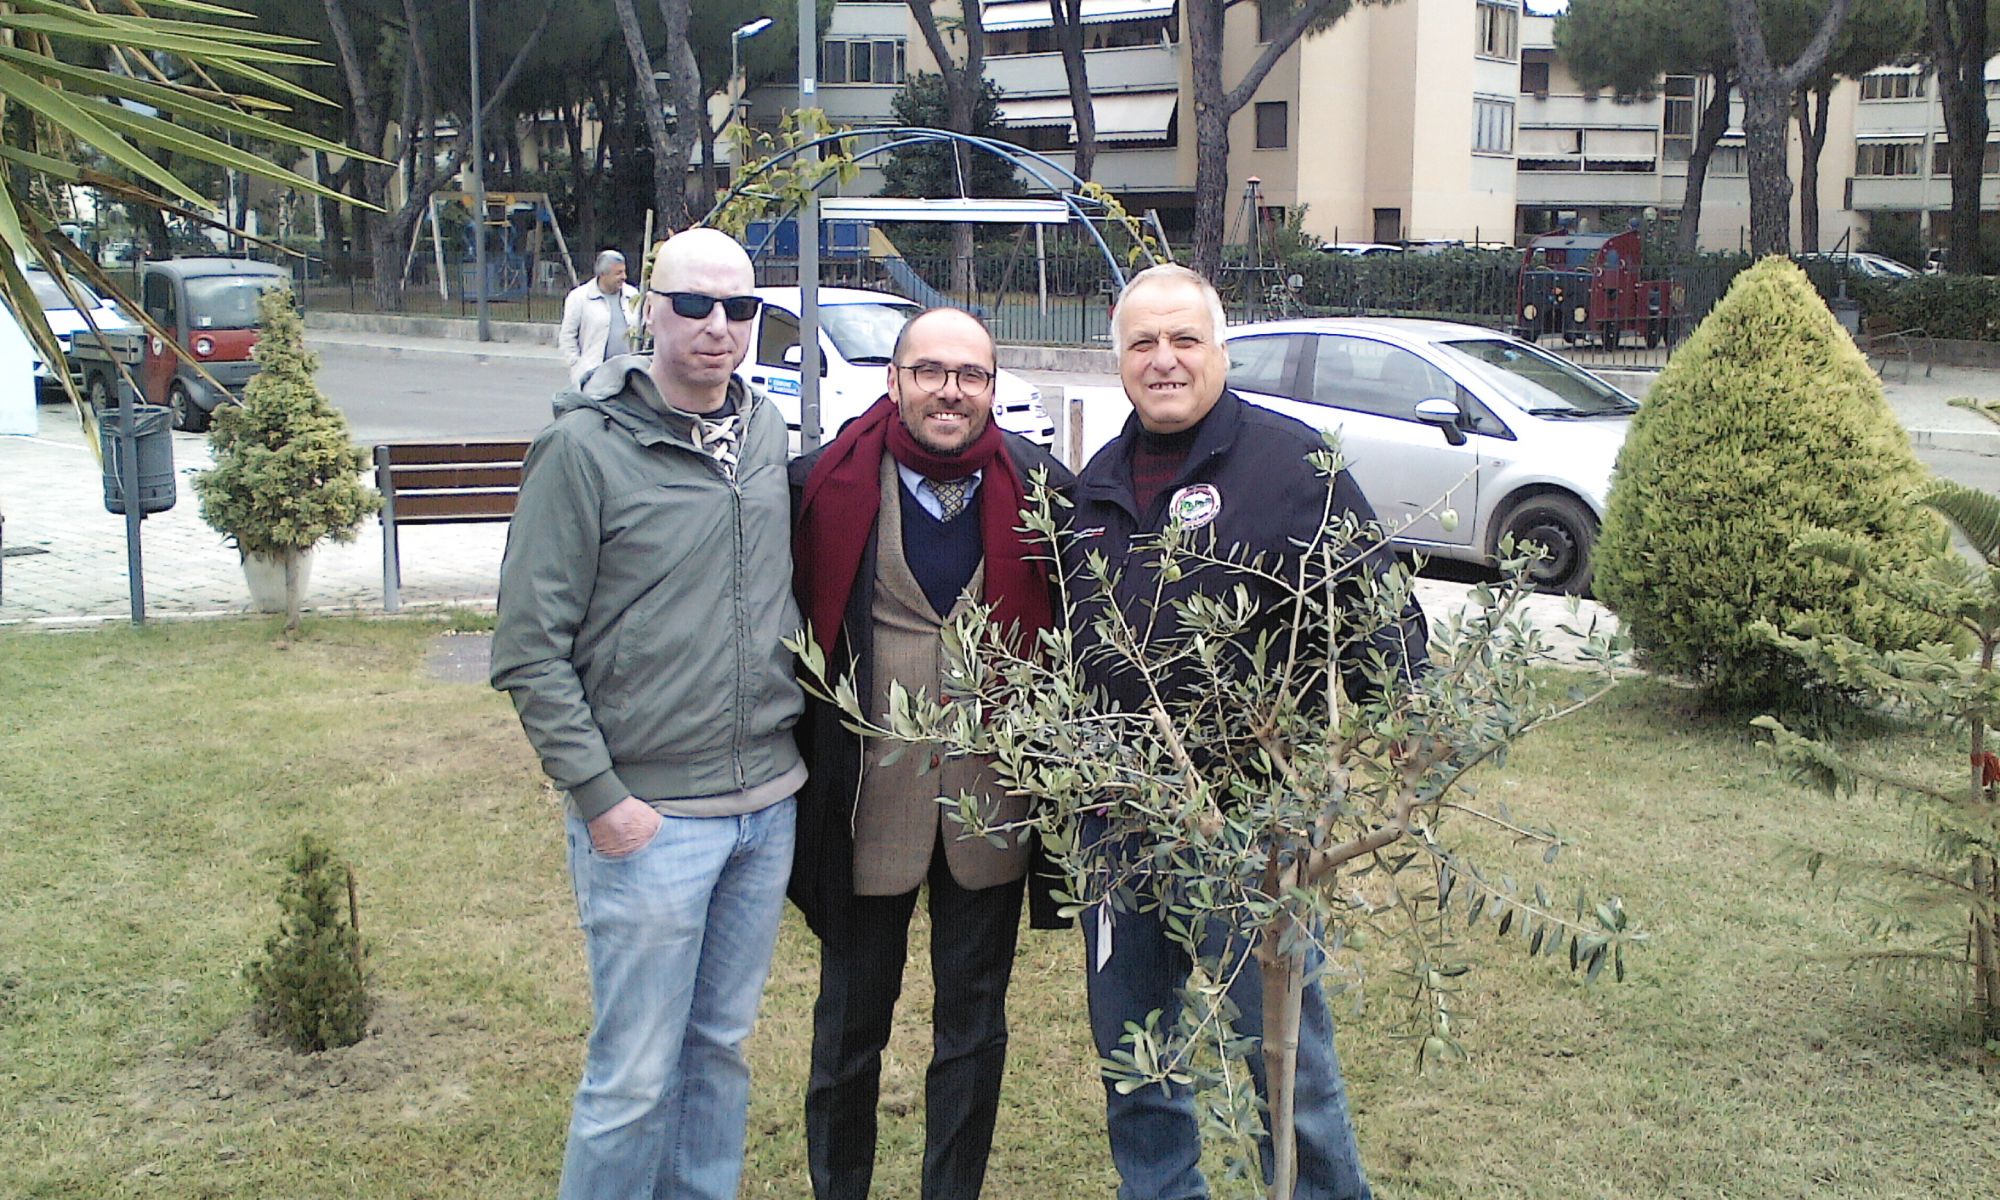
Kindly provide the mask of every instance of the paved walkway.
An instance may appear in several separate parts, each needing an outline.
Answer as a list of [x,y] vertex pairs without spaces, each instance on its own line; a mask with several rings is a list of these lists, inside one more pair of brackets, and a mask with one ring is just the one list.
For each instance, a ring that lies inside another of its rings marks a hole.
[[[105,512],[97,468],[68,406],[43,405],[37,437],[0,437],[0,511],[5,514],[0,572],[0,625],[73,624],[129,618],[124,519]],[[210,464],[204,436],[178,433],[172,437],[180,500],[172,510],[147,518],[142,531],[148,616],[181,617],[247,612],[248,598],[236,552],[201,520],[189,476]],[[490,525],[416,527],[402,532],[402,587],[406,606],[492,605],[506,527]],[[1928,377],[1918,368],[1906,382],[1897,366],[1886,388],[1891,405],[1917,442],[2000,456],[2000,425],[1945,403],[1952,396],[2000,397],[2000,373],[1940,367]],[[307,602],[314,611],[382,611],[380,525],[371,519],[351,545],[323,545],[316,554]],[[438,353],[544,357],[550,350],[535,346],[315,332],[314,344],[385,344]],[[1419,583],[1420,597],[1435,617],[1462,603],[1468,585],[1428,580]],[[1550,629],[1569,620],[1566,603],[1552,596],[1534,601],[1539,623]],[[1033,371],[1047,382],[1077,382],[1076,377]],[[1585,619],[1600,609],[1586,603]]]

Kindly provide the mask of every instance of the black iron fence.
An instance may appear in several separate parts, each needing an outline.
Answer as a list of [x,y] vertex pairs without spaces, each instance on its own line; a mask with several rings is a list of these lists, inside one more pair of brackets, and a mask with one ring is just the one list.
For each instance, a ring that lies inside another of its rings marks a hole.
[[[1518,252],[1469,250],[1432,254],[1410,252],[1363,257],[1307,252],[1255,269],[1226,264],[1217,281],[1232,323],[1296,317],[1387,316],[1449,320],[1501,330],[1520,328]],[[853,287],[901,296],[921,305],[951,304],[981,313],[1002,343],[1105,347],[1117,278],[1100,254],[1067,244],[1060,254],[984,254],[963,260],[946,257],[846,258],[822,262],[822,287]],[[367,256],[289,258],[296,292],[308,310],[397,313],[469,318],[476,314],[477,276],[473,266],[446,262],[442,276],[430,257],[412,261],[408,280],[378,293]],[[1709,313],[1737,275],[1754,261],[1745,255],[1711,255],[1692,262],[1649,265],[1641,277],[1664,284],[1671,303],[1663,319],[1623,330],[1609,347],[1602,337],[1576,337],[1564,351],[1593,366],[1658,367]],[[1838,259],[1802,263],[1822,295],[1857,321],[1875,311],[1906,319],[1912,312],[1972,314],[1938,336],[1999,337],[2000,301],[2000,283],[1949,276],[1886,283],[1847,275]],[[571,284],[567,270],[551,259],[494,268],[490,273],[488,314],[499,321],[556,322]],[[766,258],[755,264],[759,286],[797,286],[797,262]],[[119,267],[112,277],[137,296],[136,268]],[[1559,333],[1542,339],[1562,345]]]

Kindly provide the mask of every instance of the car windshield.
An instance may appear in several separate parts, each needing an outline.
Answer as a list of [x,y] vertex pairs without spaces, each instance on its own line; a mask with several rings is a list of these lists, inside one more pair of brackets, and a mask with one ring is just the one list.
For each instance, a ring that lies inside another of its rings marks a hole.
[[851,364],[886,364],[890,362],[896,340],[905,322],[922,310],[917,305],[905,303],[858,303],[824,305],[819,310],[821,326],[844,360]]
[[1629,414],[1637,410],[1637,402],[1610,385],[1558,357],[1518,342],[1496,338],[1463,340],[1441,343],[1441,348],[1501,394],[1506,400],[1532,415],[1568,418]]
[[[28,273],[28,278],[37,302],[45,312],[60,310],[73,310],[75,305],[54,278],[41,271]],[[72,278],[70,283],[80,297],[93,307],[97,307],[99,302],[96,294],[79,281]]]
[[247,329],[258,325],[258,297],[266,290],[286,286],[288,281],[282,275],[245,275],[192,276],[185,281],[191,327],[203,329]]

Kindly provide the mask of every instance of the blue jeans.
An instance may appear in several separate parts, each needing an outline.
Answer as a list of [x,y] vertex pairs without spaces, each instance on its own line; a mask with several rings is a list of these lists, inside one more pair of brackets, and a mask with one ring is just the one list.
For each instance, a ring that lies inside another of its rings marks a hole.
[[[1168,935],[1157,911],[1113,914],[1110,960],[1098,970],[1098,907],[1082,913],[1086,945],[1087,996],[1093,1036],[1099,1056],[1107,1059],[1120,1047],[1126,1021],[1142,1023],[1151,1011],[1162,1010],[1161,1029],[1172,1029],[1182,1008],[1176,991],[1186,984],[1192,965],[1185,948]],[[1333,1039],[1332,1020],[1316,979],[1304,989],[1296,1079],[1295,1118],[1298,1169],[1297,1200],[1372,1200],[1360,1159]],[[1106,1080],[1107,1125],[1113,1160],[1121,1179],[1117,1200],[1204,1200],[1210,1193],[1199,1167],[1201,1135],[1190,1088],[1153,1084],[1123,1096]],[[1240,1011],[1235,1032],[1246,1037],[1262,1035],[1262,975],[1253,962],[1237,975],[1227,994]],[[1252,949],[1220,922],[1210,922],[1200,947],[1204,959],[1235,964]],[[1266,1094],[1261,1051],[1246,1060],[1260,1098]],[[1269,1138],[1260,1138],[1266,1180],[1271,1170]]]
[[568,857],[591,974],[593,1019],[584,1076],[576,1095],[559,1193],[563,1200],[734,1200],[742,1167],[750,1072],[741,1048],[753,1025],[773,952],[793,850],[795,801],[790,798],[759,811],[735,817],[666,817],[651,842],[629,855],[611,859],[592,849],[587,826],[572,809],[567,819]]

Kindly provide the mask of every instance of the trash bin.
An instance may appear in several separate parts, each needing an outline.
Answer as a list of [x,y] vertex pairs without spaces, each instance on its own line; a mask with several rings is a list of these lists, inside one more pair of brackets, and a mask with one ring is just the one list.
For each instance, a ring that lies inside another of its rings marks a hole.
[[1827,301],[1830,309],[1840,325],[1851,337],[1859,336],[1861,325],[1860,305],[1857,300],[1841,295]]
[[169,409],[163,406],[141,405],[126,409],[101,408],[98,414],[103,467],[104,502],[108,512],[122,515],[125,511],[120,484],[120,466],[124,449],[122,434],[124,412],[132,411],[136,462],[135,489],[141,514],[170,510],[176,502]]

